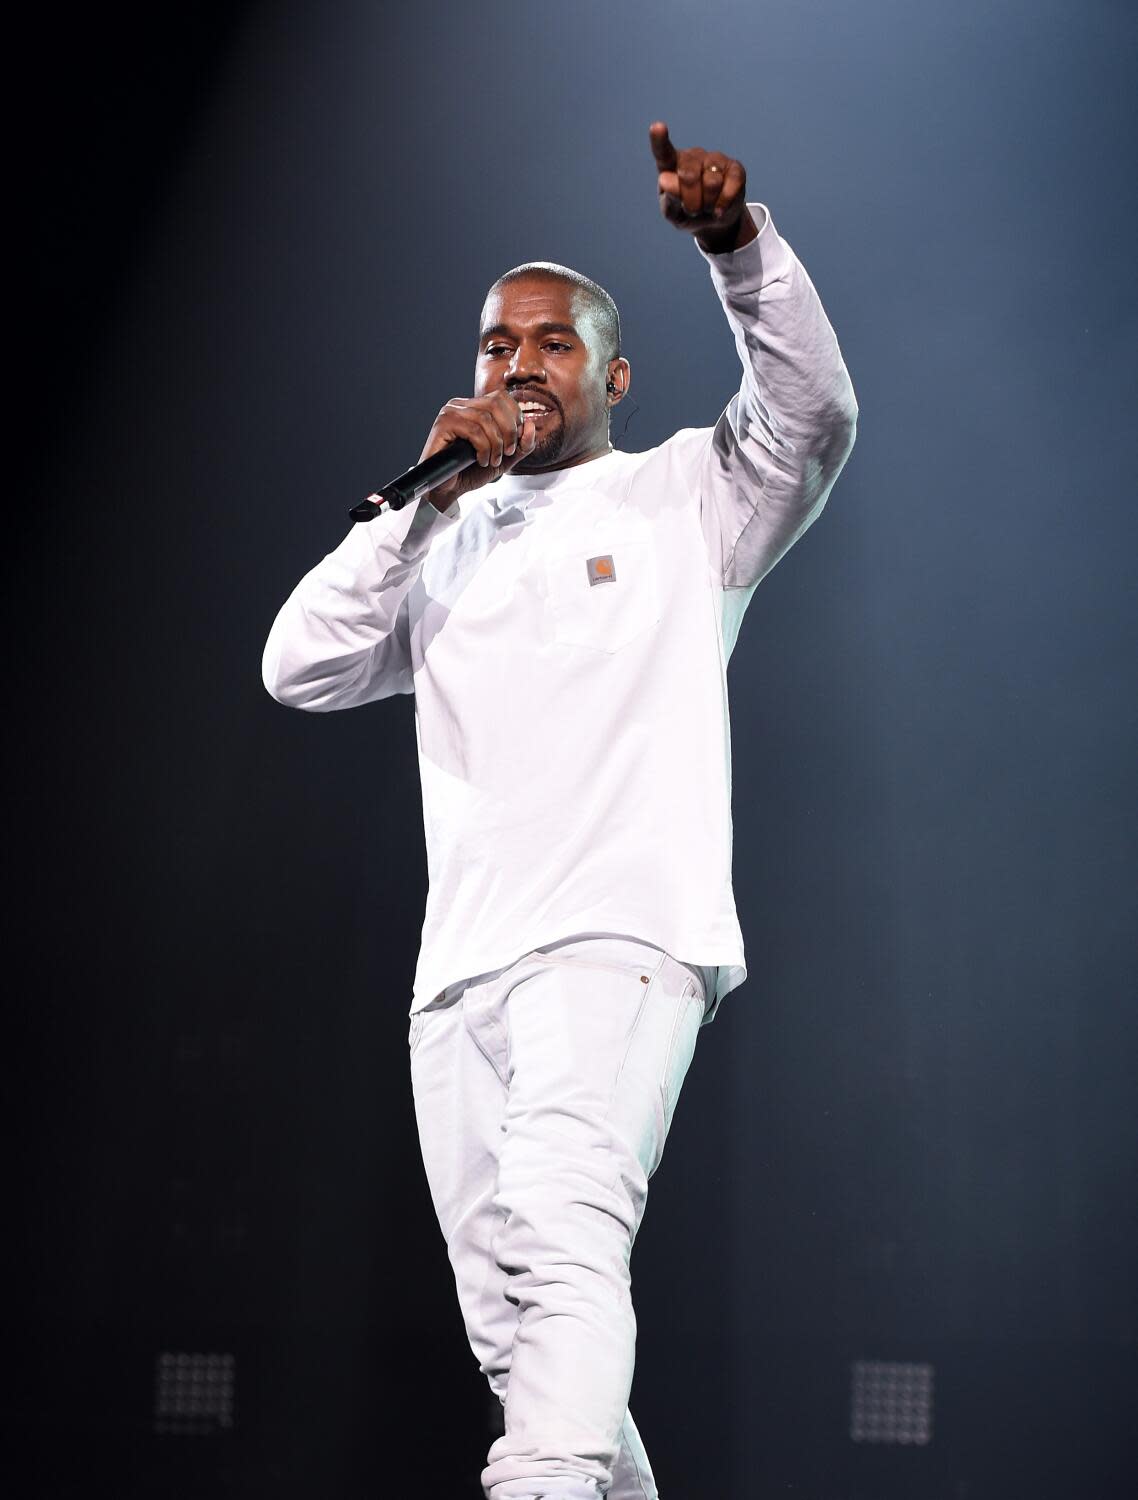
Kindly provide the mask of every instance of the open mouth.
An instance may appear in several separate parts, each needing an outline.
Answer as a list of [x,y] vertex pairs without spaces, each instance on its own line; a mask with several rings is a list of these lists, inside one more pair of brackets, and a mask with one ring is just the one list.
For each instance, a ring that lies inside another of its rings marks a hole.
[[540,425],[556,414],[556,409],[547,403],[537,401],[527,398],[515,398],[524,416],[532,416],[536,425]]

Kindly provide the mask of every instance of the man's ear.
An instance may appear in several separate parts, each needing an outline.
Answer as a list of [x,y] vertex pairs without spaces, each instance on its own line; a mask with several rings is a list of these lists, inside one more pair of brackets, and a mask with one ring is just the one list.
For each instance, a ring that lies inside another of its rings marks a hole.
[[615,405],[626,394],[629,387],[631,376],[631,368],[628,360],[621,357],[609,362],[606,381],[606,389],[608,393],[610,407]]

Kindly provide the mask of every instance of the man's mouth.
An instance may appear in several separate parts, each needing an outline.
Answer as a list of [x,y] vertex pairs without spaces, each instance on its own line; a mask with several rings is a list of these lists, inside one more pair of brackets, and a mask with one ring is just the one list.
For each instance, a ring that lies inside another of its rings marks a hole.
[[544,400],[527,396],[515,396],[514,397],[524,415],[532,415],[536,423],[540,423],[556,413],[556,409],[551,403]]

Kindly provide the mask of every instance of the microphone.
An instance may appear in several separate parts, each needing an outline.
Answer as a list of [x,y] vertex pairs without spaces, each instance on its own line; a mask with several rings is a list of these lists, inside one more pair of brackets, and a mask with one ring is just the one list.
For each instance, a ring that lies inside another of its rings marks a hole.
[[378,492],[379,503],[368,498],[350,509],[348,513],[353,521],[368,522],[388,510],[400,510],[408,503],[419,498],[475,463],[478,456],[474,447],[467,439],[455,438],[438,452],[417,464],[382,487]]

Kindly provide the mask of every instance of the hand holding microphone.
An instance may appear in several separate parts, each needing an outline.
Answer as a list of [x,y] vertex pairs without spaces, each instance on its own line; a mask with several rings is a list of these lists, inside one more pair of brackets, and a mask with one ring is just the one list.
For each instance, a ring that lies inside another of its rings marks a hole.
[[[378,493],[394,492],[387,497],[392,508],[400,508],[413,493],[428,491],[431,502],[443,512],[459,497],[501,476],[534,451],[536,444],[536,426],[534,416],[522,413],[517,401],[501,389],[488,396],[452,399],[441,409],[431,429],[416,467]],[[356,521],[368,521],[381,512],[376,498],[365,501],[348,512]],[[450,475],[440,482],[438,472],[418,472],[426,459],[444,458]]]
[[502,389],[489,395],[469,398],[453,397],[439,412],[420,457],[420,463],[445,448],[454,439],[466,439],[475,450],[475,462],[430,492],[431,501],[444,512],[455,499],[499,477],[532,452],[536,444],[536,425],[532,415],[522,413],[518,402]]

